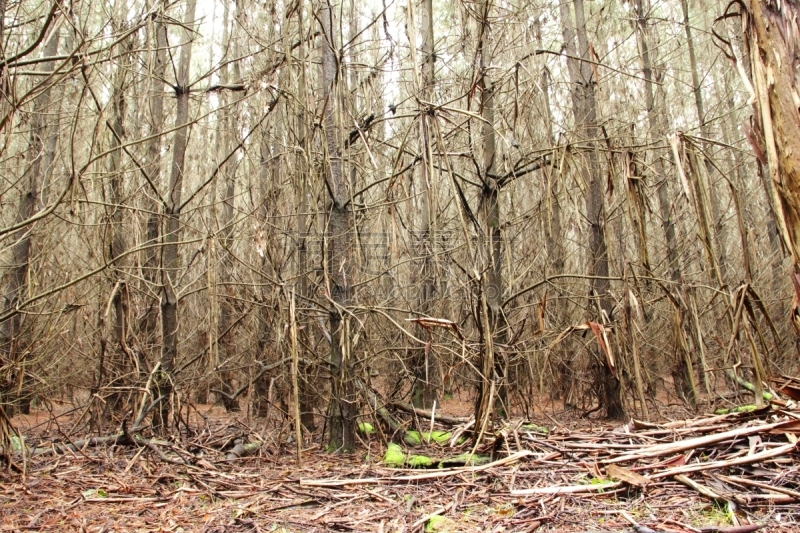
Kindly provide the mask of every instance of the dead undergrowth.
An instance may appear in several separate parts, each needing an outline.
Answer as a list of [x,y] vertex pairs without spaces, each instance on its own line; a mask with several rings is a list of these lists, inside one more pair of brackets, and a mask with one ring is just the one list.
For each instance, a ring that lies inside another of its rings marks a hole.
[[[69,416],[37,425],[35,417],[23,421],[29,454],[14,456],[14,465],[0,473],[0,509],[3,531],[170,532],[454,531],[665,532],[744,532],[757,530],[787,532],[800,530],[800,458],[796,445],[800,427],[800,410],[774,407],[752,412],[703,417],[655,424],[635,422],[613,425],[594,422],[569,429],[561,422],[542,420],[548,431],[516,421],[505,425],[487,437],[476,452],[489,456],[487,464],[441,469],[395,469],[381,463],[386,447],[378,437],[366,438],[358,454],[341,456],[327,454],[314,444],[303,450],[301,466],[297,465],[293,444],[258,423],[209,411],[178,438],[167,440],[120,435],[108,439],[78,440],[68,438]],[[471,451],[468,442],[454,450],[434,445],[419,447],[412,452],[441,456]]]

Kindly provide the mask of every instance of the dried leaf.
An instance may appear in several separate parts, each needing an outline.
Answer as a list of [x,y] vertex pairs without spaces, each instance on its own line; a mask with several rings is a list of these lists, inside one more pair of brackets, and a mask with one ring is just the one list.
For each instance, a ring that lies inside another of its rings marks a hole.
[[651,482],[650,479],[637,473],[614,464],[606,466],[606,472],[608,476],[617,480],[622,481],[636,487],[641,487]]
[[679,134],[673,134],[667,136],[669,142],[672,149],[675,162],[683,189],[684,195],[688,201],[691,197],[691,191],[688,180],[683,167],[682,160],[679,149]]
[[606,358],[607,365],[612,374],[616,376],[616,371],[614,355],[613,354],[605,339],[605,334],[606,330],[603,325],[598,323],[589,321],[587,324],[593,332]]

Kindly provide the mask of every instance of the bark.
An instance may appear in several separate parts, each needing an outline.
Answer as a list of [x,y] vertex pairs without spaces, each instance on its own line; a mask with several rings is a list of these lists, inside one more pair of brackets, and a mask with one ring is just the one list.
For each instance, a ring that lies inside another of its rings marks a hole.
[[[178,308],[178,289],[175,285],[181,266],[179,251],[181,205],[186,153],[189,131],[189,79],[192,49],[193,35],[187,29],[181,48],[175,87],[177,106],[175,123],[177,128],[173,140],[173,152],[167,201],[164,211],[164,244],[162,248],[162,263],[160,271],[161,283],[161,324],[162,344],[159,376],[157,380],[157,398],[161,398],[161,403],[155,411],[153,425],[155,430],[163,432],[167,430],[174,387],[172,371],[178,354],[179,323]],[[195,21],[196,0],[187,0],[184,27],[193,28]]]
[[483,261],[481,267],[481,304],[479,309],[482,342],[481,373],[475,410],[476,436],[480,438],[481,428],[494,413],[497,406],[502,417],[508,414],[508,400],[506,379],[507,369],[506,353],[497,351],[498,345],[505,342],[506,323],[502,308],[503,298],[503,266],[500,201],[499,202],[500,186],[496,173],[497,152],[495,130],[495,89],[492,78],[491,64],[493,51],[492,25],[489,17],[492,4],[491,0],[484,0],[478,4],[479,19],[478,66],[478,85],[482,117],[481,132],[483,159],[479,165],[482,183],[479,212],[483,232],[479,253]]
[[[111,99],[113,113],[111,143],[112,151],[110,157],[109,172],[111,176],[110,212],[108,216],[111,238],[109,259],[113,266],[111,272],[114,294],[112,301],[114,312],[113,338],[114,342],[113,361],[116,387],[120,387],[130,383],[131,370],[128,365],[129,361],[127,344],[128,322],[128,293],[125,278],[125,260],[122,256],[127,247],[127,243],[123,222],[124,177],[121,164],[122,152],[120,145],[124,142],[125,128],[126,101],[125,96],[127,72],[130,67],[131,41],[125,41],[118,47],[120,54],[120,63],[115,72],[114,88]],[[124,408],[124,397],[119,393],[115,393],[108,405],[115,413]],[[104,383],[97,383],[102,387]]]
[[[432,0],[422,0],[419,5],[420,45],[420,97],[422,101],[419,111],[419,120],[422,160],[422,186],[420,218],[420,226],[418,238],[421,262],[419,313],[424,316],[430,315],[435,294],[435,270],[434,259],[436,235],[435,226],[436,207],[433,186],[433,160],[431,136],[432,121],[435,120],[428,108],[434,97],[435,72],[434,68],[435,62],[433,16]],[[413,374],[412,401],[415,407],[431,409],[438,398],[439,378],[435,351],[426,346],[413,350],[411,369]],[[418,338],[427,339],[427,334],[422,327],[417,327]]]
[[[715,259],[719,267],[720,275],[723,281],[727,284],[728,278],[727,251],[727,229],[722,218],[724,213],[720,204],[719,191],[715,190],[713,178],[716,172],[707,154],[708,147],[706,145],[703,160],[709,180],[707,184],[707,193],[711,209],[713,236],[713,246],[716,252]],[[706,120],[705,107],[699,75],[699,70],[696,57],[695,45],[689,17],[688,0],[681,0],[684,26],[690,63],[694,99],[701,135],[708,140],[713,137]]]
[[[800,286],[796,280],[800,271],[800,113],[797,105],[798,83],[797,73],[800,68],[800,51],[797,47],[800,37],[795,21],[800,17],[800,4],[795,0],[778,3],[761,0],[751,2],[744,14],[744,40],[747,45],[755,92],[754,107],[754,119],[763,136],[763,147],[769,167],[777,224],[782,238],[791,256],[794,267],[793,275],[796,298],[800,295]],[[791,316],[796,333],[800,336],[800,315],[795,307]]]
[[[34,101],[29,140],[26,159],[29,163],[19,183],[20,195],[16,219],[16,223],[24,222],[33,216],[38,206],[41,182],[43,173],[44,143],[47,133],[47,116],[51,102],[52,85],[49,79],[46,85]],[[23,314],[15,313],[2,326],[2,344],[4,363],[14,365],[19,369],[11,386],[16,389],[12,403],[24,414],[29,414],[31,399],[25,390],[26,368],[30,340],[25,333]],[[12,257],[9,280],[4,293],[4,308],[6,312],[15,310],[24,299],[28,290],[34,224],[29,224],[22,227],[13,234]],[[60,27],[56,26],[47,39],[43,52],[44,58],[57,55],[60,36]],[[39,66],[39,72],[52,72],[55,66],[53,61],[44,61]],[[9,416],[13,415],[13,410],[10,406],[6,411]]]
[[[777,198],[771,178],[767,162],[763,157],[764,151],[763,145],[756,163],[758,180],[764,191],[769,208],[767,215],[767,233],[770,249],[771,284],[775,295],[781,294],[782,290],[781,280],[783,271],[783,262],[785,251],[782,246],[778,223],[782,216],[778,214]],[[736,58],[737,70],[741,67],[742,74],[746,77],[748,86],[753,88],[753,71],[751,62],[748,56],[749,45],[746,41],[743,34],[736,32],[733,36],[734,54]],[[733,93],[729,93],[726,102],[728,109],[727,131],[725,135],[732,141],[736,128]],[[738,150],[733,150],[737,170],[737,178],[741,174],[739,186],[743,192],[747,189],[745,167]],[[776,307],[775,314],[780,315],[784,314],[782,298],[775,298],[772,305]],[[749,123],[745,127],[750,137],[754,132]],[[755,228],[756,224],[751,214],[748,226]],[[733,79],[734,72],[726,73],[726,85],[728,76]],[[756,125],[761,122],[756,118]]]
[[[145,245],[149,247],[144,252],[142,275],[144,281],[143,294],[157,293],[159,284],[158,275],[160,259],[157,246],[160,236],[160,218],[159,214],[164,207],[158,203],[157,196],[162,184],[161,159],[162,142],[161,135],[164,130],[164,81],[167,64],[167,27],[161,15],[153,23],[152,32],[150,58],[151,63],[149,72],[148,89],[148,118],[149,125],[147,133],[150,138],[146,148],[146,159],[143,166],[149,191],[145,196],[145,209],[148,214],[145,229]],[[144,353],[153,360],[157,360],[159,311],[156,298],[150,298],[139,324],[142,333],[141,346]],[[140,374],[140,382],[146,380],[146,373]]]
[[338,66],[335,52],[338,48],[334,30],[334,9],[324,2],[319,13],[322,34],[321,45],[324,110],[323,123],[327,153],[325,173],[326,185],[329,194],[328,215],[325,244],[326,248],[325,254],[327,290],[333,305],[328,309],[330,337],[330,361],[332,366],[331,399],[329,408],[330,422],[328,450],[349,454],[354,450],[356,439],[356,414],[355,391],[352,379],[353,363],[350,351],[351,346],[349,319],[342,311],[349,305],[352,280],[352,219],[350,211],[349,192],[343,176],[341,152],[337,140],[340,128],[336,115],[338,104],[337,76]]
[[[590,288],[592,306],[596,304],[602,316],[598,319],[604,321],[610,318],[613,303],[610,297],[609,264],[606,240],[604,195],[596,144],[599,134],[596,109],[595,84],[585,20],[583,0],[574,0],[575,21],[573,30],[568,4],[562,3],[561,11],[564,37],[567,54],[573,58],[578,56],[583,60],[567,59],[570,78],[576,136],[581,145],[583,161],[580,170],[583,180],[587,184],[586,199],[587,220],[589,224],[589,275],[593,277]],[[614,369],[607,364],[599,364],[596,377],[599,390],[599,398],[608,418],[619,418],[624,416],[621,385]],[[578,53],[570,53],[574,48],[574,36],[577,36]]]
[[[219,311],[217,322],[217,330],[211,338],[216,340],[220,332],[225,334],[217,341],[213,363],[217,380],[222,390],[229,394],[233,389],[233,373],[223,368],[235,358],[235,345],[231,328],[233,317],[233,306],[231,301],[233,274],[232,250],[233,242],[234,204],[236,188],[236,180],[237,158],[230,158],[222,164],[221,174],[223,178],[224,193],[222,199],[222,212],[219,222],[220,249],[221,255],[218,264],[217,290],[222,287],[222,298],[218,300]],[[227,157],[236,142],[236,126],[235,122],[237,105],[229,103],[228,91],[222,91],[219,96],[220,110],[218,137],[218,156],[222,161]],[[223,44],[232,49],[233,58],[239,57],[238,41],[234,35],[235,17],[230,22],[226,21],[223,33]],[[227,412],[233,412],[241,410],[237,400],[231,400],[227,395],[219,395]],[[220,71],[220,84],[227,85],[230,80],[228,63]],[[238,82],[241,78],[239,62],[232,61],[233,81]],[[224,8],[229,12],[233,9],[232,2]],[[219,298],[219,292],[215,296]]]
[[[642,71],[645,82],[644,87],[645,101],[648,117],[649,135],[652,142],[663,137],[666,132],[664,102],[660,99],[657,108],[654,90],[654,80],[661,80],[661,69],[657,68],[654,76],[654,54],[651,50],[651,33],[648,28],[648,19],[644,4],[645,0],[637,0],[637,30],[636,34],[643,66]],[[677,282],[681,277],[681,269],[677,246],[675,227],[673,216],[674,208],[672,201],[671,184],[665,175],[663,166],[664,154],[656,152],[652,166],[654,180],[657,185],[657,195],[663,230],[667,247],[666,257],[667,261],[666,269],[672,282]]]

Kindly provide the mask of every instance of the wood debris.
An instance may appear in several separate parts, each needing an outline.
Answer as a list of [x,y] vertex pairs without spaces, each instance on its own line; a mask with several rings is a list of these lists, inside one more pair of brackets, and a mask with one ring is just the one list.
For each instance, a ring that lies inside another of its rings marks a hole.
[[275,531],[421,531],[436,516],[465,532],[504,531],[686,533],[707,532],[743,533],[760,529],[783,533],[800,530],[800,456],[796,447],[800,411],[762,411],[712,416],[661,424],[633,421],[618,428],[600,427],[579,431],[558,427],[547,433],[543,427],[512,422],[488,435],[479,452],[493,454],[489,464],[445,469],[395,469],[379,463],[385,445],[372,436],[358,456],[329,455],[305,443],[303,467],[298,467],[291,452],[294,445],[263,438],[241,421],[223,426],[208,426],[174,441],[127,439],[82,439],[80,448],[29,437],[28,445],[51,452],[29,454],[26,476],[7,471],[0,473],[0,531],[221,531],[230,532]]

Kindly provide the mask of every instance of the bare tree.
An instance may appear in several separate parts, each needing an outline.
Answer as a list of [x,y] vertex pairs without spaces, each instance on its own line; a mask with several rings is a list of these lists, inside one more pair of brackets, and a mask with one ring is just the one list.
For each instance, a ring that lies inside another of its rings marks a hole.
[[338,140],[341,127],[337,117],[340,99],[338,90],[337,41],[335,31],[334,8],[323,1],[318,14],[322,32],[321,44],[323,96],[323,123],[326,153],[324,178],[330,201],[327,208],[325,248],[326,290],[329,300],[328,319],[330,328],[330,358],[332,377],[331,381],[330,424],[328,444],[329,450],[350,453],[355,447],[355,425],[356,409],[353,379],[353,355],[351,351],[349,304],[353,281],[352,254],[352,221],[350,196],[342,168],[342,158]]
[[[2,324],[2,341],[6,359],[19,369],[13,385],[16,390],[16,404],[22,413],[29,413],[31,399],[29,393],[23,389],[26,378],[26,362],[29,339],[25,339],[23,317],[19,312],[18,306],[25,297],[31,260],[31,255],[34,225],[29,223],[21,226],[14,234],[12,273],[4,295],[4,308],[6,312],[14,312],[11,317]],[[23,224],[34,216],[38,204],[42,177],[45,167],[42,162],[45,156],[44,145],[48,124],[46,115],[51,104],[52,80],[55,75],[55,61],[46,60],[39,63],[39,70],[46,78],[34,103],[26,160],[29,162],[19,186],[20,194],[16,220],[17,225]],[[60,37],[60,25],[55,25],[49,33],[43,52],[43,57],[48,59],[57,55]]]
[[[589,226],[589,274],[591,278],[590,291],[592,304],[597,306],[597,314],[601,323],[610,320],[613,302],[610,297],[609,263],[606,239],[606,218],[603,186],[597,152],[596,141],[599,137],[595,92],[595,78],[586,26],[583,0],[574,0],[574,27],[568,4],[562,2],[561,9],[565,48],[568,58],[574,119],[577,139],[582,145],[582,161],[580,172],[586,186],[586,215]],[[600,400],[608,418],[621,418],[624,413],[620,383],[613,361],[600,357],[597,379],[600,390]],[[578,49],[575,54],[575,35]]]
[[176,72],[175,89],[177,111],[175,120],[176,130],[173,139],[173,154],[166,205],[164,213],[164,223],[161,274],[161,318],[162,344],[159,376],[157,380],[157,398],[161,403],[155,413],[154,428],[166,432],[174,387],[172,372],[178,352],[179,321],[178,312],[179,296],[176,284],[179,277],[180,261],[179,250],[180,230],[180,221],[186,152],[189,134],[190,72],[193,38],[190,30],[195,22],[196,0],[188,0],[184,16],[185,36],[186,41],[181,45],[180,57]]
[[[436,57],[434,47],[433,9],[432,0],[422,0],[418,7],[420,35],[419,51],[420,57],[414,61],[420,64],[420,75],[417,83],[419,87],[419,110],[420,152],[422,159],[420,167],[420,175],[421,186],[419,223],[417,239],[421,265],[419,285],[419,313],[423,316],[428,316],[433,310],[433,301],[436,289],[435,272],[436,230],[436,197],[434,193],[435,178],[434,173],[432,129],[435,118],[433,113]],[[438,366],[434,352],[427,343],[424,347],[414,349],[410,363],[413,380],[411,396],[414,406],[430,409],[437,400],[439,383]],[[412,59],[416,57],[413,28],[416,22],[412,19],[409,25],[412,53]],[[419,339],[425,339],[428,333],[420,325],[417,329]]]

